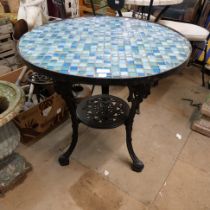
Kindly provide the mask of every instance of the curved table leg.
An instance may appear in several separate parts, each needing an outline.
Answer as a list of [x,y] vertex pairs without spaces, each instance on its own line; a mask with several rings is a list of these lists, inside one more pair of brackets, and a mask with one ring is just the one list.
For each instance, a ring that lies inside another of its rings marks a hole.
[[70,145],[64,154],[61,155],[58,160],[61,166],[65,166],[69,164],[69,159],[77,144],[78,138],[78,125],[77,118],[75,121],[73,114],[72,116],[72,112],[69,110],[71,115],[72,125],[72,140]]
[[140,160],[139,159],[136,155],[133,148],[132,143],[132,135],[131,137],[132,131],[132,126],[133,122],[129,122],[125,124],[126,128],[126,142],[128,151],[133,162],[131,166],[132,170],[136,171],[137,172],[141,172],[143,170],[144,166],[143,162]]
[[138,110],[140,104],[143,100],[145,98],[150,94],[150,89],[151,85],[149,84],[142,84],[142,85],[131,87],[129,87],[129,94],[128,101],[131,102],[131,107],[128,119],[127,120],[125,123],[126,133],[126,142],[128,151],[133,162],[132,163],[132,170],[137,171],[135,172],[140,172],[143,170],[144,166],[143,162],[140,160],[139,159],[135,153],[132,144],[132,131],[134,119],[136,112],[136,110]]
[[65,101],[67,105],[71,116],[72,124],[72,140],[70,145],[64,154],[61,155],[58,160],[61,166],[65,166],[69,164],[69,158],[76,146],[78,138],[78,130],[79,122],[77,118],[76,111],[76,103],[72,93],[72,84],[70,84],[66,82],[55,82],[55,86],[56,92],[60,94]]

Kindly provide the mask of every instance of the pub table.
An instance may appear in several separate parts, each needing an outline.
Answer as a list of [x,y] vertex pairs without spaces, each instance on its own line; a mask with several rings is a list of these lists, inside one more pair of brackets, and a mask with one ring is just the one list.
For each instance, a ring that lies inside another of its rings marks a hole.
[[[108,129],[115,128],[121,125],[125,125],[127,147],[132,161],[132,169],[138,172],[142,171],[144,164],[137,156],[134,151],[132,144],[132,128],[137,109],[142,101],[150,94],[150,90],[154,82],[171,74],[185,66],[191,54],[191,46],[188,40],[178,33],[158,24],[136,19],[117,17],[99,16],[97,17],[85,17],[70,19],[52,23],[39,27],[25,34],[20,40],[18,47],[20,56],[30,68],[47,75],[53,78],[56,91],[60,94],[66,102],[71,116],[72,124],[72,139],[69,147],[64,154],[59,157],[59,163],[63,166],[69,164],[69,158],[73,151],[77,143],[78,137],[78,127],[81,122],[93,128]],[[123,99],[107,94],[95,95],[83,100],[81,103],[77,104],[72,93],[72,88],[74,84],[88,84],[106,86],[112,85],[127,86],[129,90],[128,102],[130,102],[130,106]]]

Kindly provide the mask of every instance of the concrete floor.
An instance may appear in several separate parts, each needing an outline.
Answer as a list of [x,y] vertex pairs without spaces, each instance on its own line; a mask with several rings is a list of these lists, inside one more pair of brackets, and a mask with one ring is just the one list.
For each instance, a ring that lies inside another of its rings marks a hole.
[[[68,144],[71,127],[68,121],[40,140],[29,145],[20,145],[18,150],[33,166],[33,171],[29,173],[26,179],[0,199],[0,210],[7,210],[210,210],[210,139],[192,131],[190,127],[193,114],[196,110],[181,98],[189,98],[202,103],[210,90],[201,87],[200,75],[197,69],[188,68],[182,72],[161,81],[159,85],[153,89],[151,95],[141,104],[141,115],[136,116],[133,134],[133,141],[136,152],[146,165],[143,173],[136,173],[130,170],[129,163],[130,159],[125,144],[125,134],[123,126],[112,130],[97,130],[81,125],[79,133],[79,143],[74,151],[70,166],[60,167],[56,160]],[[110,93],[126,98],[127,94],[126,88],[120,87],[112,87]],[[180,134],[183,139],[177,139],[176,134]]]

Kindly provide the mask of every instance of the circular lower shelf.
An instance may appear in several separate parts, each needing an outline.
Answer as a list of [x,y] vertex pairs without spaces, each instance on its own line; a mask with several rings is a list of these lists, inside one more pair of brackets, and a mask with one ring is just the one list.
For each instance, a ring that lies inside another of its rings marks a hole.
[[103,94],[104,95],[100,95],[92,96],[84,100],[80,103],[79,104],[77,108],[77,115],[80,121],[92,128],[101,128],[106,129],[115,128],[125,123],[126,119],[127,119],[129,114],[129,109],[130,111],[128,104],[123,100],[117,97]]

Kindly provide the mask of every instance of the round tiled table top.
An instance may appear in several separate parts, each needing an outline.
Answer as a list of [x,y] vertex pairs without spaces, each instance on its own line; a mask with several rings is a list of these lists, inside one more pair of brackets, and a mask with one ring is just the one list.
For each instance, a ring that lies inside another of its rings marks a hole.
[[22,58],[27,62],[40,69],[46,70],[57,73],[70,76],[74,78],[84,78],[118,80],[141,79],[166,73],[181,66],[188,60],[191,53],[191,46],[188,40],[176,32],[158,24],[135,19],[128,18],[112,17],[103,16],[101,17],[86,17],[66,20],[48,24],[37,28],[25,34],[21,39],[19,43],[19,52]]

